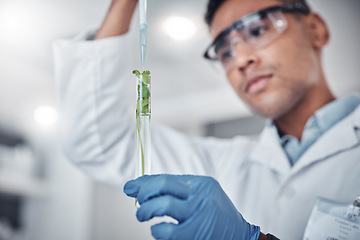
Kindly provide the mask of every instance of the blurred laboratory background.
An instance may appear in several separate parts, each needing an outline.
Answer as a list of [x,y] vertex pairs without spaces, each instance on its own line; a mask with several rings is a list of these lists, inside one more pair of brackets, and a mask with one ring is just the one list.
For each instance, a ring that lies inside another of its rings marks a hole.
[[[125,197],[122,192],[93,181],[81,172],[64,157],[61,151],[60,137],[61,115],[57,112],[53,69],[52,42],[58,39],[71,38],[86,28],[100,26],[111,0],[0,0],[0,240],[90,240],[151,239],[150,223],[137,223],[135,216],[134,200]],[[153,87],[153,123],[169,125],[187,134],[208,136],[229,137],[240,134],[256,137],[264,124],[264,120],[253,116],[232,91],[220,68],[205,61],[202,57],[203,51],[211,40],[203,20],[207,0],[148,0],[148,47],[147,68],[152,71]],[[360,92],[360,43],[360,0],[309,0],[310,5],[326,19],[331,32],[331,40],[323,55],[326,75],[333,91],[338,97],[353,91]],[[138,16],[136,11],[130,32],[133,36],[134,43],[138,42]],[[138,68],[140,63],[138,44],[133,45],[133,66]]]

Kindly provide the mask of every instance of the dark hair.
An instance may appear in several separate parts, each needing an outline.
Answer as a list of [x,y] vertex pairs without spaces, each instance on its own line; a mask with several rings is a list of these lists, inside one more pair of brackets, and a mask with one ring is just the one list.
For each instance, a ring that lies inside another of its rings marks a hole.
[[[220,7],[226,0],[209,0],[207,7],[207,10],[205,14],[205,21],[209,27],[211,26],[214,16],[216,12]],[[306,0],[278,0],[285,4],[290,3],[294,3],[299,2],[303,4],[309,8],[310,9],[307,3],[306,4]]]

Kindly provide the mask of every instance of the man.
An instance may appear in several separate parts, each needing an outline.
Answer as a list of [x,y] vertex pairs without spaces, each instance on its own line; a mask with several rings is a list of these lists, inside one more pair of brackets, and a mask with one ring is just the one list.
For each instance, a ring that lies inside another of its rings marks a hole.
[[[178,224],[162,223],[152,227],[152,234],[157,239],[273,239],[272,235],[265,236],[262,232],[269,232],[281,239],[302,239],[311,210],[317,197],[323,197],[342,202],[352,202],[355,196],[360,194],[360,174],[360,106],[360,96],[354,93],[336,101],[326,82],[322,68],[321,51],[329,39],[329,33],[326,25],[320,16],[310,11],[305,1],[297,0],[210,0],[206,17],[213,40],[204,57],[222,62],[230,83],[238,95],[255,113],[270,119],[257,143],[241,136],[230,140],[190,138],[165,127],[154,127],[152,131],[152,156],[154,173],[189,174],[194,175],[161,175],[147,176],[127,182],[124,188],[126,194],[137,199],[141,205],[137,212],[138,221],[146,221],[155,216],[168,215],[178,220]],[[126,33],[136,4],[134,0],[114,0],[102,26],[99,31],[86,33],[71,41],[59,41],[55,48],[57,82],[63,113],[66,118],[65,138],[65,150],[70,159],[96,179],[119,187],[133,175],[135,126],[127,107],[128,103],[125,73],[130,71],[125,62],[129,38]]]

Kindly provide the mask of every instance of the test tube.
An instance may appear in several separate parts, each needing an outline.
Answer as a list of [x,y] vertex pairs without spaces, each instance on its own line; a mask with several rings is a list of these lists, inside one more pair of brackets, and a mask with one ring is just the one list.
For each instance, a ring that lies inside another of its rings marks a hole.
[[144,80],[144,75],[140,74],[137,78],[137,99],[136,122],[136,156],[135,177],[151,174],[151,77],[148,75]]

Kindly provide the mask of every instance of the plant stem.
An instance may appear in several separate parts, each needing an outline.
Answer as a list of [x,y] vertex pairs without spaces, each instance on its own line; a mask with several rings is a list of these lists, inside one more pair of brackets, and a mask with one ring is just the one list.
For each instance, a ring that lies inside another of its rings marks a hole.
[[143,148],[141,136],[140,131],[139,116],[138,114],[136,118],[137,120],[137,129],[140,145],[141,150],[142,166],[142,174],[143,176],[145,172],[145,168],[144,157]]
[[[137,127],[138,137],[139,139],[141,152],[142,164],[142,175],[144,175],[144,156],[142,142],[140,131],[139,117],[138,113],[136,117]],[[135,206],[138,207],[137,204],[138,204],[137,197],[135,200]]]

